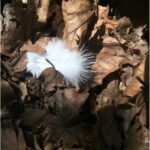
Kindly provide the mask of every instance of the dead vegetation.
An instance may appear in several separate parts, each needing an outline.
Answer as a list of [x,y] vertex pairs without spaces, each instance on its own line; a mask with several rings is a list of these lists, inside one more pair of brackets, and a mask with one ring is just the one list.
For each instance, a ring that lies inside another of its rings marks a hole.
[[[149,140],[148,134],[149,130],[148,124],[149,112],[148,106],[149,76],[148,34],[149,33],[148,24],[148,6],[146,1],[112,0],[105,1],[83,0],[64,0],[60,1],[50,0],[14,0],[10,1],[2,1],[1,24],[1,100],[2,150],[23,150],[27,149],[44,150],[148,150]],[[83,45],[87,45],[90,52],[94,53],[95,59],[92,69],[94,73],[92,78],[88,84],[81,87],[77,90],[75,87],[67,85],[62,74],[58,72],[53,68],[49,68],[43,71],[39,78],[34,77],[29,73],[26,72],[26,51],[35,51],[41,54],[44,50],[43,45],[55,38],[62,38],[67,42],[70,48],[82,47]]]

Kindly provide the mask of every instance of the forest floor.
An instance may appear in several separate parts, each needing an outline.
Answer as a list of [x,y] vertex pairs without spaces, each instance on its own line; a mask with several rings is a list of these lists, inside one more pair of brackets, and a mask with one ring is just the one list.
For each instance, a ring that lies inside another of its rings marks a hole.
[[[149,150],[149,144],[149,57],[148,50],[149,38],[148,1],[132,0],[102,0],[98,1],[86,0],[48,0],[12,0],[6,1],[2,0],[2,5],[0,17],[1,21],[1,124],[1,144],[2,150]],[[55,76],[56,70],[49,68],[43,72],[39,78],[26,71],[26,52],[33,51],[38,53],[43,52],[45,44],[56,38],[64,40],[68,45],[70,49],[79,48],[85,44],[88,46],[88,51],[95,55],[95,59],[92,66],[93,74],[88,83],[79,87],[66,84],[63,75],[59,73]]]

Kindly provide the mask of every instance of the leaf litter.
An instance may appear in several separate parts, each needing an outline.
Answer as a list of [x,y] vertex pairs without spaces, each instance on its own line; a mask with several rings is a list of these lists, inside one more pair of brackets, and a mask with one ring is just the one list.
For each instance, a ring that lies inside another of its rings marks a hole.
[[[97,1],[83,0],[79,1],[75,0],[62,0],[61,4],[57,1],[52,0],[48,2],[40,0],[28,1],[20,1],[12,0],[11,3],[4,2],[2,9],[1,20],[2,24],[1,31],[1,99],[2,149],[21,150],[29,149],[42,150],[135,150],[148,150],[148,134],[149,130],[148,125],[149,112],[148,105],[148,67],[148,42],[147,38],[148,30],[148,25],[145,18],[137,21],[141,22],[140,26],[136,21],[136,9],[132,8],[134,13],[122,9],[127,5],[131,5],[129,1],[124,1],[124,7],[118,1],[109,1],[105,3]],[[63,75],[54,68],[46,68],[37,79],[30,73],[26,71],[26,52],[31,51],[41,53],[45,52],[44,46],[47,42],[61,37],[68,45],[72,49],[86,45],[89,51],[95,54],[95,60],[92,68],[93,74],[88,84],[83,85],[77,88],[66,82]],[[145,11],[143,10],[143,17],[145,17]],[[117,6],[118,12],[114,11]],[[143,2],[142,9],[145,2]]]

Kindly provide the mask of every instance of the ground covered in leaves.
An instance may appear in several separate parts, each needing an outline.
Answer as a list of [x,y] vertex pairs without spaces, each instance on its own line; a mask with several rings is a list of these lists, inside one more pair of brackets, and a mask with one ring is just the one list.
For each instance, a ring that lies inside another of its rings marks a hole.
[[[89,0],[64,0],[60,1],[56,0],[14,0],[2,1],[2,7],[0,16],[1,20],[1,105],[1,135],[2,133],[1,145],[3,150],[100,150],[148,150],[149,144],[148,129],[148,120],[149,116],[148,103],[149,72],[148,45],[149,38],[148,17],[148,1],[132,0],[106,0],[95,1]],[[39,78],[34,77],[32,74],[26,71],[26,51],[34,51],[39,53],[44,51],[43,45],[55,38],[62,38],[68,45],[72,49],[86,45],[89,51],[95,55],[95,59],[92,67],[93,75],[88,83],[79,87],[75,87],[67,84],[64,79],[63,75],[53,68],[48,68],[42,72]]]

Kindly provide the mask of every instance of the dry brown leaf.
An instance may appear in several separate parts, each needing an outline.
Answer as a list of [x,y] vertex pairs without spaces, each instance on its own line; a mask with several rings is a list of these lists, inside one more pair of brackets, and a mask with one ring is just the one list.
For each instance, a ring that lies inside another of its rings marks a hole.
[[20,42],[21,44],[22,36],[23,38],[22,33],[20,23],[16,18],[17,17],[17,13],[18,9],[16,9],[16,7],[12,4],[6,4],[3,11],[4,16],[2,22],[2,29],[3,33],[2,31],[1,44],[1,53],[5,55],[10,55],[19,44]]
[[[97,116],[98,120],[97,124],[95,129],[96,129],[97,138],[96,140],[98,141],[97,148],[100,149],[106,149],[107,146],[110,150],[113,144],[114,149],[116,149],[116,150],[121,148],[121,135],[118,128],[117,127],[116,121],[115,120],[114,111],[112,105],[108,104],[110,105],[108,105],[99,111],[98,112]],[[115,137],[115,141],[114,139]]]
[[[67,122],[72,116],[76,115],[79,111],[79,109],[87,99],[88,95],[89,95],[88,92],[85,92],[81,93],[77,92],[75,88],[69,88],[61,89],[58,87],[59,88],[54,88],[56,89],[52,90],[56,92],[52,95],[49,95],[45,96],[45,100],[51,108],[55,110],[60,115],[65,117]],[[70,114],[70,116],[67,115]]]
[[51,14],[48,14],[49,18],[54,14],[56,15],[54,19],[53,21],[52,19],[52,29],[57,31],[56,36],[57,37],[62,38],[63,36],[64,24],[62,12],[62,8],[58,5],[57,4],[53,4],[52,6],[51,4],[50,10],[52,11],[48,12]]
[[129,104],[121,104],[123,105],[119,105],[116,111],[116,115],[122,118],[123,120],[124,118],[123,122],[123,126],[124,134],[127,134],[128,131],[130,126],[131,121],[134,119],[137,114],[139,114],[142,108],[140,105],[140,107],[128,105]]
[[136,61],[135,63],[132,57],[127,55],[122,48],[117,46],[118,47],[106,47],[102,48],[98,54],[97,53],[96,60],[93,66],[93,70],[95,71],[94,83],[97,84],[101,84],[104,77],[108,75],[109,73],[113,72],[121,67],[121,65],[125,64],[126,63],[133,64],[131,65],[136,65],[137,63]]
[[[17,46],[21,44],[26,40],[38,30],[39,31],[44,28],[47,22],[47,18],[51,16],[53,12],[53,10],[51,14],[51,10],[50,12],[49,7],[53,7],[52,2],[50,1],[37,0],[35,1],[23,1],[23,3],[20,1],[13,1],[10,5],[9,3],[5,5],[3,12],[4,16],[2,22],[2,32],[1,53],[6,54],[4,55],[9,55],[14,51]],[[59,29],[62,30],[62,27]],[[59,32],[60,33],[61,31],[59,31]]]
[[110,19],[108,16],[108,7],[106,7],[99,5],[98,8],[99,17],[100,17],[102,21],[103,19],[103,21],[106,26],[106,28],[115,29],[116,28],[118,24],[118,20],[114,19]]
[[[6,79],[9,75],[9,82],[2,80],[2,105],[8,105],[2,108],[2,113],[6,114],[2,118],[4,128],[7,124],[14,128],[18,125],[23,129],[24,138],[28,140],[27,148],[29,148],[31,143],[33,149],[40,149],[50,150],[55,149],[74,150],[85,149],[89,150],[121,149],[130,150],[138,149],[143,150],[147,149],[148,142],[147,115],[147,105],[145,101],[148,84],[148,68],[147,70],[148,63],[145,59],[145,55],[148,50],[148,45],[146,41],[142,39],[142,28],[135,29],[131,21],[133,18],[122,17],[121,19],[114,19],[118,16],[110,17],[109,14],[115,4],[120,8],[121,3],[115,0],[109,0],[107,7],[101,6],[102,1],[92,0],[64,0],[60,1],[48,0],[22,0],[18,1],[14,0],[9,4],[7,3],[4,8],[4,16],[1,16],[2,20],[2,42],[1,46],[2,54],[13,57],[2,57],[2,63],[4,70],[2,70],[2,78]],[[43,46],[53,39],[47,36],[47,33],[55,38],[60,37],[66,40],[70,48],[80,47],[84,43],[89,47],[89,51],[97,55],[93,67],[93,80],[89,80],[93,88],[84,91],[85,86],[82,87],[82,91],[78,91],[70,85],[65,83],[64,76],[53,68],[44,69],[39,78],[33,77],[28,74],[24,74],[26,66],[26,51],[33,51],[42,54],[45,50]],[[5,149],[13,149],[16,141],[13,133],[9,132],[13,139],[9,140],[9,136],[4,137],[3,142],[7,142],[13,146]],[[14,86],[18,91],[16,106],[16,96],[13,90]],[[121,117],[124,121],[122,124],[117,116]],[[144,17],[138,17],[140,22]],[[12,65],[8,67],[5,63],[9,65],[10,61]],[[12,117],[6,120],[5,117]],[[27,133],[28,137],[25,137],[25,133]],[[35,135],[32,143],[33,134]],[[8,137],[8,141],[4,139]],[[129,2],[124,1],[124,4]],[[11,96],[7,97],[8,93]],[[95,130],[94,136],[93,129]],[[94,146],[91,148],[92,143]]]
[[[31,2],[30,2],[27,8],[23,9],[22,8],[22,3],[18,1],[14,1],[10,4],[6,4],[3,11],[4,16],[3,21],[2,28],[3,32],[2,35],[1,52],[6,55],[10,55],[15,49],[18,45],[22,44],[22,42],[28,38],[31,34],[33,30],[34,26],[35,18],[35,8],[33,4],[35,3]],[[32,10],[31,8],[32,6]]]
[[50,143],[46,144],[46,146],[44,148],[44,150],[53,150],[54,146],[52,143]]
[[55,91],[57,86],[58,89],[59,87],[62,88],[66,87],[66,83],[64,79],[64,76],[59,72],[53,68],[48,68],[46,69],[41,73],[40,78],[41,76],[44,80],[43,87],[44,85],[44,89],[45,95],[47,92],[47,94]]
[[12,101],[17,98],[16,94],[13,88],[12,87],[9,83],[10,82],[4,81],[6,80],[1,80],[1,103],[2,107],[8,104]]
[[6,139],[4,140],[2,140],[1,144],[1,148],[4,150],[11,150],[9,149],[13,150],[17,150],[15,149],[19,148],[19,150],[23,150],[26,149],[26,144],[24,139],[23,134],[21,130],[19,130],[18,140],[17,142],[17,138],[14,130],[12,129],[6,128],[8,129],[2,129],[1,132],[2,139]]
[[34,43],[33,44],[31,40],[29,40],[19,49],[22,51],[34,51],[38,53],[38,52],[41,53],[46,50],[44,48],[44,46],[52,39],[49,37],[42,37],[39,39]]
[[36,108],[26,108],[22,116],[21,122],[21,126],[24,128],[25,128],[29,131],[36,131],[40,124],[41,124],[42,120],[44,117],[45,115],[46,117],[47,112],[43,110]]
[[146,61],[147,57],[148,59],[147,55],[145,56],[144,57],[141,62],[142,63],[138,65],[135,69],[134,75],[131,80],[126,87],[122,92],[116,99],[115,101],[115,105],[124,104],[129,102],[129,99],[135,96],[142,91],[143,84],[140,82],[139,81],[137,77],[138,77],[143,81],[145,80],[145,76],[147,75],[144,75],[148,73],[146,71],[145,73]]
[[128,96],[132,97],[139,93],[142,89],[141,88],[143,85],[138,81],[137,77],[138,77],[143,81],[144,81],[145,73],[145,67],[146,57],[148,56],[144,56],[143,60],[142,60],[140,65],[137,65],[139,66],[135,69],[135,73],[133,78],[129,85],[128,84],[125,90],[124,90],[122,94],[126,96]]
[[25,70],[27,64],[27,60],[26,62],[27,58],[25,54],[23,54],[20,59],[16,62],[16,65],[15,63],[13,67],[12,65],[14,72],[18,73],[16,72],[20,72],[24,70]]
[[89,95],[87,92],[83,93],[81,93],[77,92],[75,88],[67,88],[63,90],[64,94],[64,97],[66,101],[69,105],[73,105],[76,109],[79,109],[81,106],[85,101]]
[[79,0],[81,1],[74,0],[76,1],[68,0],[70,1],[63,0],[62,3],[63,18],[65,23],[64,36],[64,38],[70,47],[70,48],[74,48],[77,47],[76,39],[77,41],[79,36],[80,39],[82,35],[87,28],[89,20],[91,16],[94,12],[94,1],[86,0]]
[[142,106],[142,108],[140,114],[138,115],[138,119],[140,123],[144,126],[147,126],[148,124],[148,115],[147,117],[148,111],[148,107],[146,101],[145,103],[146,99],[144,99],[144,97],[142,93],[138,94],[138,95],[136,99],[136,105],[138,106]]
[[139,122],[138,122],[134,124],[131,128],[128,133],[128,136],[126,140],[125,150],[148,150],[149,146],[148,140],[149,138],[149,134],[148,130],[145,126],[141,126]]
[[37,10],[37,15],[38,17],[37,21],[42,23],[46,23],[47,19],[49,6],[52,0],[46,1],[48,0],[40,0],[40,6]]
[[121,81],[122,87],[125,86],[125,89],[127,85],[129,85],[132,80],[133,74],[134,76],[134,68],[130,66],[125,66],[127,67],[124,67],[121,69],[122,73],[120,77],[121,77],[121,79],[122,83]]
[[[101,110],[111,104],[114,99],[119,95],[119,90],[118,88],[119,80],[113,79],[115,80],[110,81],[104,90],[98,95],[96,99],[97,103],[97,111],[100,110]],[[103,84],[105,84],[104,82]]]

